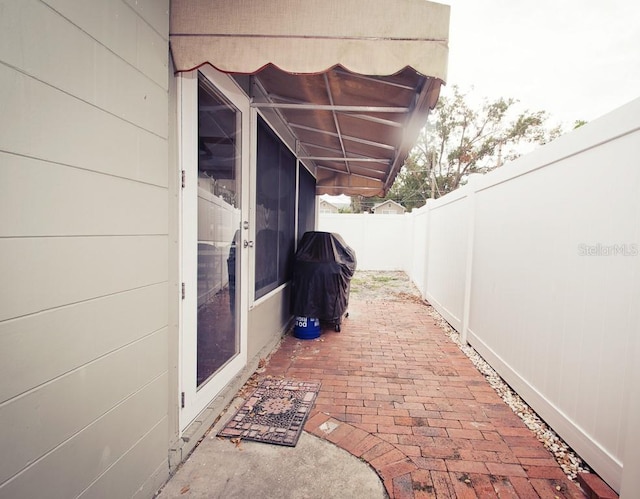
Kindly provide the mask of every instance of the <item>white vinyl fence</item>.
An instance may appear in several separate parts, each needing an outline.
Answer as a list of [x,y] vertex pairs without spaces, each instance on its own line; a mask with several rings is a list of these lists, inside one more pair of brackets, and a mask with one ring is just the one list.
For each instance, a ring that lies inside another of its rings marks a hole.
[[357,268],[361,270],[381,270],[388,271],[399,270],[406,271],[406,263],[410,256],[411,249],[406,242],[410,230],[411,219],[405,215],[387,214],[383,215],[363,214],[319,214],[318,219],[318,230],[337,233],[341,235],[347,244],[355,250],[357,259]]
[[640,490],[640,378],[640,266],[640,98],[619,109],[485,176],[472,176],[467,186],[406,215],[319,215],[319,230],[338,232],[356,250],[359,270],[405,270],[427,299],[572,448],[614,489],[631,498]]

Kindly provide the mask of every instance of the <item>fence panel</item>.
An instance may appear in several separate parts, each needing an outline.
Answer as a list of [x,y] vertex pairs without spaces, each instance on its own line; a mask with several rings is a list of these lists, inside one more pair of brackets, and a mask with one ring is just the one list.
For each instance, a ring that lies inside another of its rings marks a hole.
[[407,257],[411,254],[409,225],[410,221],[408,214],[397,215],[391,214],[378,215],[370,214],[318,214],[318,230],[338,233],[344,238],[346,243],[355,250],[357,258],[357,269],[362,270],[407,271]]
[[428,205],[410,212],[409,223],[407,232],[410,238],[410,253],[408,256],[408,268],[405,270],[420,291],[422,295],[426,297],[427,271],[428,259],[426,249],[429,245],[429,231],[428,233],[430,214],[430,210]]
[[460,189],[451,195],[437,200],[430,207],[430,215],[428,231],[429,246],[426,251],[427,257],[427,280],[426,297],[429,302],[434,305],[447,321],[457,330],[461,329],[463,320],[467,246],[469,233],[469,200],[467,194],[467,189]]
[[468,340],[516,390],[613,488],[619,491],[626,438],[628,391],[631,384],[632,352],[639,328],[638,311],[639,225],[640,170],[637,164],[640,140],[640,101],[635,101],[635,115],[624,110],[584,127],[482,179],[476,191],[472,271]]

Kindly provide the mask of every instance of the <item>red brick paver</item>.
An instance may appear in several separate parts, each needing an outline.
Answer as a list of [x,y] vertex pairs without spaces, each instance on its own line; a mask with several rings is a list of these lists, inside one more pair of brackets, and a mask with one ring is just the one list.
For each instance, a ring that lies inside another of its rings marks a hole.
[[351,297],[350,317],[342,322],[342,333],[326,328],[318,340],[300,340],[288,335],[269,361],[264,376],[283,377],[295,380],[323,383],[313,413],[305,426],[306,430],[339,446],[366,461],[378,472],[391,498],[429,498],[550,497],[567,498],[586,497],[576,483],[569,481],[551,455],[517,416],[504,404],[469,360],[445,334],[430,315],[428,306],[411,300],[361,300]]

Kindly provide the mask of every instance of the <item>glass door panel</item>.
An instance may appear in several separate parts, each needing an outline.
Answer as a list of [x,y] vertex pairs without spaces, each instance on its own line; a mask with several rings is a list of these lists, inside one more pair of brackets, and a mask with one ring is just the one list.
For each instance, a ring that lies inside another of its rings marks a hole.
[[237,323],[237,301],[236,284],[239,280],[239,261],[236,257],[241,217],[240,204],[240,112],[220,94],[206,78],[199,74],[198,83],[198,190],[197,213],[198,240],[197,249],[197,328],[196,387],[200,387],[239,353],[239,337]]

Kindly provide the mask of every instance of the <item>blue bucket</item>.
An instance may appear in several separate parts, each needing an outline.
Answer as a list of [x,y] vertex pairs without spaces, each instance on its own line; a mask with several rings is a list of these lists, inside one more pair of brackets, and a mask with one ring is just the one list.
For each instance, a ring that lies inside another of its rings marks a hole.
[[314,339],[319,337],[321,330],[320,326],[320,322],[318,318],[311,318],[295,316],[294,334],[296,338],[301,339]]

